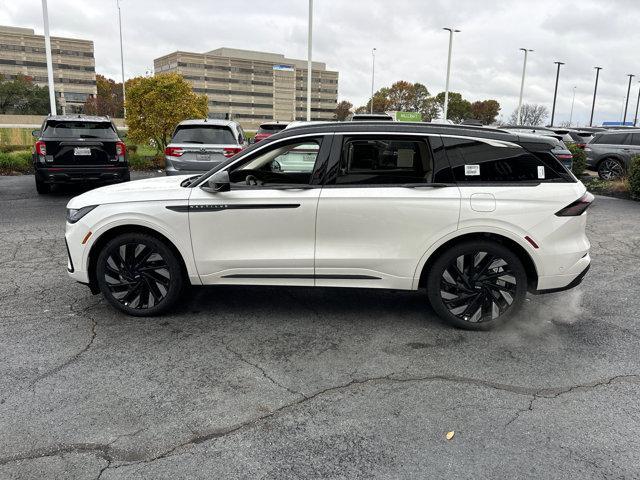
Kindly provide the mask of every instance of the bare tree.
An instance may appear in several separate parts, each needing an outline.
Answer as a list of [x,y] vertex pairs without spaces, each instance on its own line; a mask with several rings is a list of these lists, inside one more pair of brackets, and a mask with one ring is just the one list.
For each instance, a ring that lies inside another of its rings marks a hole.
[[[525,104],[522,105],[521,116],[521,125],[538,126],[542,124],[549,114],[547,107],[540,104]],[[517,108],[511,115],[509,119],[509,124],[517,124]]]

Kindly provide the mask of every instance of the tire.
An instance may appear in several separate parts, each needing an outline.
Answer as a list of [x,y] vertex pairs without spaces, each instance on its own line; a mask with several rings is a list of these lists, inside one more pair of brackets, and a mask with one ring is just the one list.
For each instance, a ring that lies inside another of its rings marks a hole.
[[523,264],[512,251],[499,243],[488,241],[469,241],[454,246],[442,253],[431,266],[427,279],[427,294],[432,307],[443,320],[456,327],[473,330],[488,330],[505,322],[522,306],[527,292],[527,276]]
[[101,292],[114,307],[131,316],[153,316],[163,313],[176,303],[183,289],[184,277],[180,262],[175,253],[162,241],[151,235],[139,233],[128,233],[117,236],[108,242],[98,256],[96,268],[96,279]]
[[625,171],[624,167],[622,163],[616,159],[612,158],[605,158],[598,163],[597,170],[598,175],[601,179],[606,180],[611,180],[615,179],[620,178],[624,175]]
[[36,180],[36,189],[38,194],[46,194],[50,193],[51,189],[51,185],[43,182],[37,179]]

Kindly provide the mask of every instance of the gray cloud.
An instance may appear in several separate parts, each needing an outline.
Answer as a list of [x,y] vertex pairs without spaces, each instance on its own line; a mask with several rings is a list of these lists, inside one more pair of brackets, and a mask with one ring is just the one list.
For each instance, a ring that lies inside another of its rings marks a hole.
[[[640,13],[640,2],[633,0],[528,1],[426,0],[315,0],[314,58],[341,72],[339,97],[357,105],[365,103],[370,90],[371,48],[376,47],[376,86],[380,87],[401,79],[423,82],[434,94],[444,89],[448,37],[441,27],[454,26],[463,31],[455,36],[451,88],[470,99],[495,98],[503,105],[502,115],[507,118],[516,106],[522,65],[521,46],[534,49],[528,64],[525,101],[551,105],[555,76],[555,59],[566,62],[561,71],[556,117],[560,122],[569,118],[572,89],[576,86],[574,118],[583,124],[589,120],[595,65],[602,66],[595,121],[618,120],[622,110],[628,73],[640,73],[635,47],[640,35],[635,21]],[[175,50],[204,51],[223,46],[271,51],[298,58],[306,58],[307,2],[303,0],[273,0],[267,3],[247,0],[226,1],[218,0],[122,0],[126,77],[143,74],[152,67],[154,58]],[[116,0],[49,0],[51,32],[55,35],[92,39],[95,43],[96,71],[113,78],[120,78]],[[31,27],[42,33],[41,4],[39,0],[0,0],[0,24]],[[628,117],[633,116],[639,83],[634,79]]]

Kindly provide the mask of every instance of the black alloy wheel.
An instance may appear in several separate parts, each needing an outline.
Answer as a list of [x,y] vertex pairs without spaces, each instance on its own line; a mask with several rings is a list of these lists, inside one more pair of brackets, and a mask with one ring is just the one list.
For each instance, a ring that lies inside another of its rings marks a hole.
[[527,282],[526,272],[519,259],[507,248],[497,243],[483,242],[475,242],[460,245],[444,253],[442,257],[435,262],[428,279],[428,294],[433,307],[441,317],[457,326],[464,328],[485,330],[503,322],[506,318],[519,308],[526,294]]
[[624,175],[624,168],[622,164],[617,160],[612,158],[604,158],[598,165],[598,174],[601,179],[606,180],[611,180],[623,177]]
[[146,316],[158,314],[171,306],[178,297],[183,285],[183,277],[180,265],[174,254],[163,242],[152,236],[141,234],[124,234],[110,241],[99,255],[96,272],[97,280],[103,294],[111,304],[128,314],[136,316]]

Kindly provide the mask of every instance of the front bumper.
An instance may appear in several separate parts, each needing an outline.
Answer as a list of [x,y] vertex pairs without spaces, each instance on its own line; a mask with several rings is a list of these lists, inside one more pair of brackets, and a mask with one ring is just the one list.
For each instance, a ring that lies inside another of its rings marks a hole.
[[36,167],[34,174],[37,180],[50,184],[67,184],[90,183],[109,183],[127,181],[130,179],[129,166],[108,166],[86,167],[63,167]]

